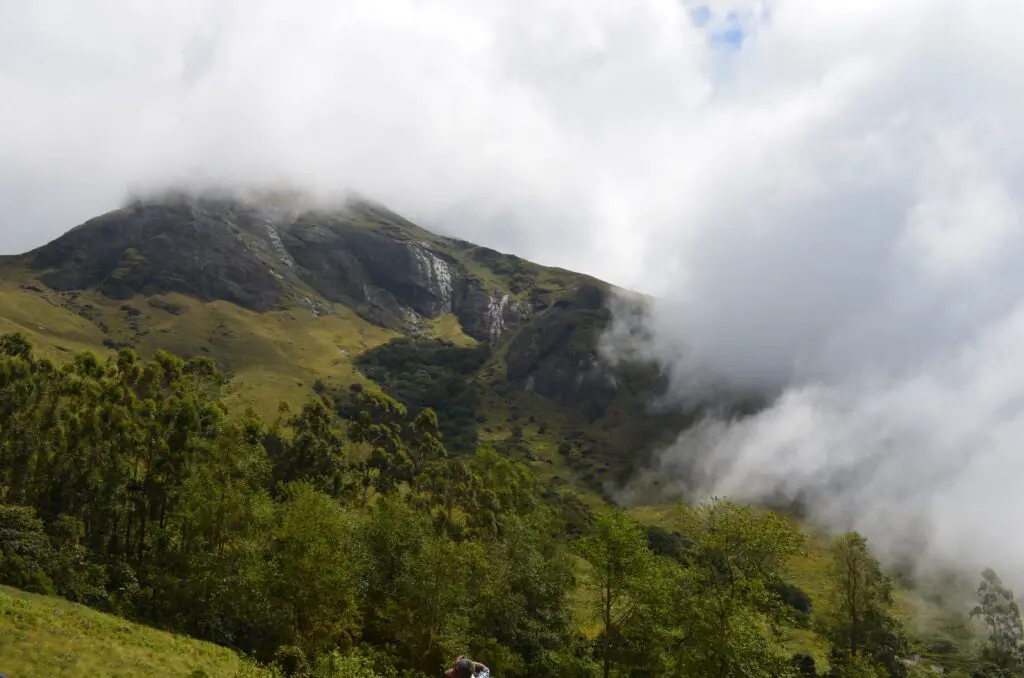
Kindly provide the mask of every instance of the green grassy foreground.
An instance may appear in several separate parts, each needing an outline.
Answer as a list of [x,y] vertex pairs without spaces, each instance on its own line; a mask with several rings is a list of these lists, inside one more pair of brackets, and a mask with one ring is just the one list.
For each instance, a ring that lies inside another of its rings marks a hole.
[[225,676],[253,678],[271,675],[250,665],[230,650],[205,642],[135,624],[59,598],[32,594],[0,585],[0,672],[12,678],[95,677],[127,677],[144,676],[151,678],[196,676]]

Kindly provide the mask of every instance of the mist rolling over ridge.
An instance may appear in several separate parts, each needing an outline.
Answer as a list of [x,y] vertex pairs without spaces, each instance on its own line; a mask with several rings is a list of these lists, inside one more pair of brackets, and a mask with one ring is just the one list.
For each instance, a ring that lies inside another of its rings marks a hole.
[[[785,106],[751,113],[753,143],[741,149],[723,144],[715,199],[696,195],[682,210],[690,227],[665,228],[652,263],[661,292],[639,342],[624,318],[608,337],[610,352],[656,358],[672,375],[673,392],[684,404],[717,388],[771,394],[774,403],[757,417],[731,422],[711,420],[683,434],[650,472],[664,485],[752,500],[799,498],[814,519],[836,529],[860,528],[890,557],[926,553],[939,561],[973,567],[995,564],[1017,579],[1024,547],[1010,536],[1024,512],[1016,487],[1022,474],[1022,331],[1021,137],[1009,122],[1021,109],[1021,99],[1000,84],[1024,78],[1019,57],[998,53],[988,41],[997,27],[975,22],[972,8],[903,7],[944,37],[943,26],[975,27],[978,40],[960,37],[940,59],[922,34],[875,37],[888,46],[872,54],[850,50]],[[751,50],[751,72],[778,56],[770,37],[774,24]],[[956,77],[970,64],[971,81]]]
[[1024,53],[1017,47],[1024,6],[987,0],[899,0],[821,3],[810,0],[716,0],[690,5],[674,0],[569,3],[452,1],[444,3],[271,2],[193,1],[177,5],[126,8],[81,1],[0,5],[0,87],[16,105],[0,111],[0,253],[24,252],[133,194],[172,185],[292,185],[328,201],[353,191],[373,197],[430,228],[549,265],[578,270],[657,298],[642,326],[620,314],[605,340],[608,357],[639,356],[658,361],[671,377],[671,402],[685,404],[714,388],[772,395],[769,408],[745,420],[707,422],[683,434],[650,469],[666,485],[757,500],[780,495],[804,501],[812,518],[836,529],[856,527],[894,557],[922,535],[931,556],[973,568],[991,564],[1021,582],[1024,541],[1012,538],[1024,512],[1024,226]]

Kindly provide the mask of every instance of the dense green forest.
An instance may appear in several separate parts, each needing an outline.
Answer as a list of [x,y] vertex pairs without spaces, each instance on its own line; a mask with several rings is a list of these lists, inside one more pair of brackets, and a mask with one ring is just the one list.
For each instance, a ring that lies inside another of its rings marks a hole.
[[[447,450],[444,440],[472,410],[473,393],[460,377],[479,357],[438,346],[422,356],[423,374],[403,377],[388,370],[392,356],[384,352],[366,361],[396,393],[409,394],[409,406],[370,388],[352,390],[343,404],[314,393],[306,406],[263,422],[251,412],[229,414],[219,398],[225,379],[211,359],[183,360],[162,351],[146,362],[126,348],[105,361],[86,353],[61,366],[37,355],[22,335],[5,335],[0,347],[0,584],[56,595],[157,627],[232,647],[288,676],[436,676],[459,653],[487,663],[496,677],[669,676],[739,678],[827,675],[837,677],[924,675],[940,669],[957,676],[1023,676],[1021,620],[1014,598],[993,571],[984,572],[974,612],[981,635],[977,646],[959,648],[960,665],[922,667],[914,658],[913,639],[894,614],[893,584],[858,533],[839,535],[830,546],[827,595],[813,598],[787,578],[788,562],[805,547],[806,535],[786,516],[721,500],[676,507],[668,527],[645,529],[622,511],[542,486],[525,464],[461,438]],[[782,632],[796,628],[812,633],[830,648],[828,666],[786,648]],[[441,423],[429,405],[441,395],[466,406]]]

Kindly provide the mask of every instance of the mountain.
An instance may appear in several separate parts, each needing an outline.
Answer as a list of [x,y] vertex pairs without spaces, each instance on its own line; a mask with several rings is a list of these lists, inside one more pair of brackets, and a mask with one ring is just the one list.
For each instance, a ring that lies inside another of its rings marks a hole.
[[[333,212],[300,210],[286,206],[248,203],[226,198],[196,198],[180,195],[156,201],[139,201],[89,221],[24,257],[30,267],[41,272],[40,281],[57,291],[94,288],[113,299],[178,292],[206,302],[223,300],[260,313],[297,303],[307,305],[314,313],[329,312],[331,302],[345,305],[373,324],[393,330],[413,329],[425,320],[453,312],[468,335],[480,340],[496,339],[531,313],[547,306],[551,292],[580,284],[584,276],[544,269],[493,251],[432,235],[386,209],[357,201]],[[541,276],[550,286],[541,286]]]
[[[696,506],[658,505],[658,496],[641,491],[630,511],[612,510],[601,500],[698,413],[655,414],[649,407],[665,386],[653,364],[605,364],[597,348],[618,291],[600,281],[431,233],[366,200],[317,209],[287,197],[236,198],[176,194],[136,201],[84,223],[36,251],[0,259],[0,333],[21,332],[0,342],[4,424],[0,428],[0,583],[48,593],[246,652],[298,676],[379,675],[401,668],[429,675],[465,648],[504,675],[600,675],[600,665],[677,667],[689,675],[724,675],[719,660],[707,671],[707,656],[738,657],[758,675],[781,675],[791,662],[812,676],[846,651],[845,620],[830,607],[848,554],[856,555],[870,586],[872,660],[897,668],[885,675],[931,675],[934,666],[960,670],[978,656],[956,581],[908,590],[911,574],[885,579],[862,541],[848,540],[842,552],[811,524],[807,535],[781,513],[717,502]],[[77,653],[143,668],[164,661],[175,674],[258,675],[259,669],[225,651],[120,622],[117,618],[0,588],[0,605],[11,623],[0,627],[0,659],[27,675],[52,675],[56,655],[63,671],[89,672]],[[129,347],[146,358],[163,348],[185,358],[209,356],[225,370],[228,385],[203,361],[139,361],[122,352],[106,368],[82,355],[61,371],[37,354],[65,362],[83,349],[103,354]],[[597,576],[614,561],[640,614],[609,634],[605,598],[620,595]],[[327,394],[346,424],[338,427],[314,393]],[[364,391],[380,388],[409,406],[409,413]],[[110,652],[98,651],[96,629],[117,636]],[[41,634],[41,619],[58,617],[75,622]],[[722,562],[743,586],[721,588]],[[438,424],[417,412],[427,406],[438,412]],[[900,619],[913,631],[908,648]],[[295,416],[278,416],[283,401]],[[245,417],[244,405],[265,416]]]
[[163,348],[184,355],[210,355],[232,375],[228,398],[268,414],[282,401],[301,403],[314,387],[344,395],[347,389],[378,385],[413,406],[437,408],[450,445],[469,448],[484,440],[544,460],[558,477],[576,476],[596,487],[626,475],[647,449],[673,435],[687,420],[686,416],[654,418],[647,407],[663,384],[654,366],[608,366],[601,361],[597,343],[610,318],[607,301],[619,290],[590,276],[535,264],[518,257],[431,233],[378,204],[355,199],[334,208],[310,207],[292,195],[247,198],[173,193],[136,201],[86,222],[31,253],[0,259],[0,331],[24,331],[38,345],[60,356],[85,348],[96,350],[132,347],[144,355]]

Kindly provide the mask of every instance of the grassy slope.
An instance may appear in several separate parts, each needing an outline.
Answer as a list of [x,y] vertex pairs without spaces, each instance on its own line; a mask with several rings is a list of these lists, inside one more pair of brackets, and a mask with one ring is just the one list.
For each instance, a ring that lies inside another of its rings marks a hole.
[[[114,301],[94,292],[84,292],[76,299],[50,291],[34,282],[28,273],[8,270],[6,279],[0,281],[0,332],[22,331],[45,353],[60,361],[84,349],[107,355],[110,350],[103,342],[129,342],[145,357],[161,348],[182,355],[208,355],[224,366],[232,377],[225,400],[239,410],[249,404],[262,414],[272,414],[281,399],[295,406],[308,398],[316,378],[344,385],[367,381],[351,364],[355,356],[397,335],[368,323],[343,306],[336,306],[332,315],[315,319],[308,309],[296,308],[262,315],[225,302],[204,303],[178,294],[156,297],[176,312],[152,306],[149,299],[139,297],[128,301]],[[38,285],[38,291],[22,289],[22,285]],[[90,314],[90,320],[78,314],[78,310]]]
[[209,676],[259,676],[263,674],[248,666],[233,652],[214,645],[142,626],[57,598],[31,594],[0,586],[0,672],[18,678],[88,677],[101,676],[117,677],[144,676],[150,678],[185,677],[198,670]]
[[[227,302],[204,303],[178,293],[118,302],[88,290],[76,298],[47,289],[27,271],[5,267],[0,280],[0,333],[24,332],[40,351],[60,362],[85,349],[106,356],[113,351],[104,342],[129,343],[146,358],[160,348],[184,356],[199,355],[215,358],[231,375],[224,399],[234,413],[250,406],[263,417],[273,417],[282,400],[294,408],[309,399],[316,379],[341,388],[355,382],[372,386],[353,363],[359,355],[400,335],[369,323],[344,306],[335,304],[332,315],[315,318],[304,306],[260,315]],[[532,465],[542,476],[556,483],[580,484],[580,473],[569,468],[556,452],[557,444],[567,430],[584,427],[572,414],[534,394],[504,394],[487,387],[481,404],[486,420],[481,426],[481,440],[495,443],[507,439],[515,416],[524,428],[524,440],[535,453]],[[464,347],[476,342],[463,333],[455,317],[449,314],[433,320],[424,335],[450,340]],[[502,358],[500,352],[489,366],[491,383],[501,382]],[[539,433],[540,422],[546,423],[546,433]]]

